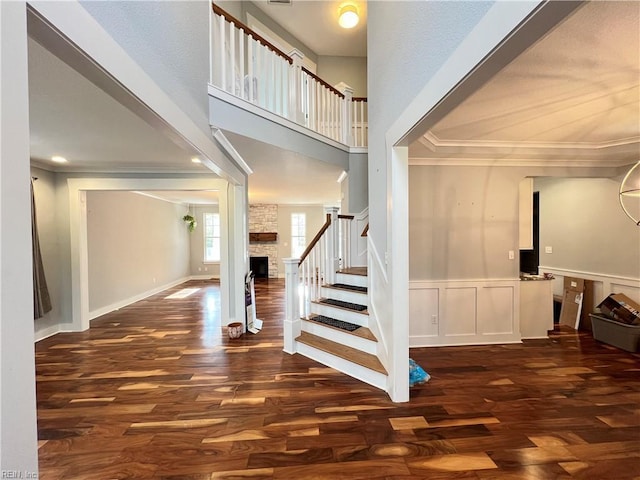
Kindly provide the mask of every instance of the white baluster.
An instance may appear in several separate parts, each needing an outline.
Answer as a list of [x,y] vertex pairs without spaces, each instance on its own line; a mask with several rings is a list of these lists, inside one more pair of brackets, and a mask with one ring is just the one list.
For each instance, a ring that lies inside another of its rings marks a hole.
[[222,90],[226,90],[226,50],[225,27],[226,23],[224,17],[220,16],[218,17],[219,29],[218,31],[219,35],[219,42],[221,49],[221,65],[220,63],[221,81],[220,87]]
[[283,259],[285,267],[285,293],[286,297],[285,306],[285,319],[283,325],[283,329],[284,351],[291,354],[296,352],[295,343],[295,339],[301,334],[300,307],[299,288],[300,284],[298,259],[290,258]]
[[248,36],[247,42],[248,76],[248,84],[249,82],[248,91],[248,99],[251,103],[255,103],[255,96],[253,77],[254,79],[254,40],[252,36]]
[[230,22],[229,27],[229,40],[230,62],[230,66],[229,70],[230,76],[230,91],[233,95],[237,95],[236,91],[237,83],[235,78],[236,70],[235,45],[235,31],[236,29],[234,24]]
[[240,28],[238,30],[239,61],[239,81],[240,97],[246,100],[247,98],[247,94],[244,84],[245,86],[245,34],[244,29]]
[[364,106],[365,102],[360,100],[360,146],[366,146],[365,139],[365,135],[364,110]]

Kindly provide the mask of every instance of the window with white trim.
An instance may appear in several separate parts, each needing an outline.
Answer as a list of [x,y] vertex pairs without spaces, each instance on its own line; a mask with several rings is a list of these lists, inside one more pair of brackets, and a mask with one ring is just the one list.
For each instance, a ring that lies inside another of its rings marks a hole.
[[291,213],[291,234],[292,258],[299,258],[303,254],[306,247],[306,214],[302,213]]
[[204,226],[203,230],[204,234],[204,262],[220,262],[220,215],[217,213],[203,213],[203,222]]

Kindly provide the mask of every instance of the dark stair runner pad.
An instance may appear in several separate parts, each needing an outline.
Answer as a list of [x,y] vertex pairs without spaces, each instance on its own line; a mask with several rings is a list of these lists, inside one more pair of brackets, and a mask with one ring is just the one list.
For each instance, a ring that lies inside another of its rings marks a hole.
[[335,306],[357,311],[363,311],[367,309],[367,306],[348,302],[343,301],[329,298],[320,301],[319,303],[332,305]]
[[367,287],[357,286],[344,284],[340,283],[337,283],[330,286],[346,289],[360,292],[367,293]]
[[354,331],[361,327],[358,325],[339,320],[333,318],[320,315],[317,315],[310,318],[311,320],[334,327],[339,329],[346,330],[350,332]]

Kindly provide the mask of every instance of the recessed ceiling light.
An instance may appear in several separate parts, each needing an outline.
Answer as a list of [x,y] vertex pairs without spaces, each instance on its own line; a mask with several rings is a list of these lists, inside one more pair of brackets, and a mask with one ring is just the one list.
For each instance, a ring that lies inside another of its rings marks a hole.
[[66,163],[68,162],[67,159],[61,156],[52,156],[50,160],[56,163]]
[[199,164],[203,162],[197,157],[192,157],[191,160],[192,163]]

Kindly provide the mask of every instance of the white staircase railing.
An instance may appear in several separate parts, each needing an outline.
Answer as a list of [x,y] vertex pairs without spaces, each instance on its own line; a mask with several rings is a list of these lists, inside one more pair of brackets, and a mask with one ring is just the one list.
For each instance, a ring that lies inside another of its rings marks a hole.
[[311,303],[321,297],[321,289],[324,284],[330,284],[335,282],[335,275],[339,267],[338,250],[338,207],[328,207],[326,211],[326,221],[299,259],[290,258],[284,259],[285,267],[285,285],[286,295],[285,302],[286,308],[284,326],[284,350],[289,353],[295,353],[295,339],[300,333],[300,318],[309,316],[311,312]]
[[212,4],[211,27],[211,58],[210,79],[211,84],[235,96],[297,123],[338,142],[355,147],[366,147],[368,132],[366,98],[352,98],[353,90],[343,82],[334,88],[312,72],[302,66],[303,54],[296,50],[287,55],[261,36],[217,6]]

